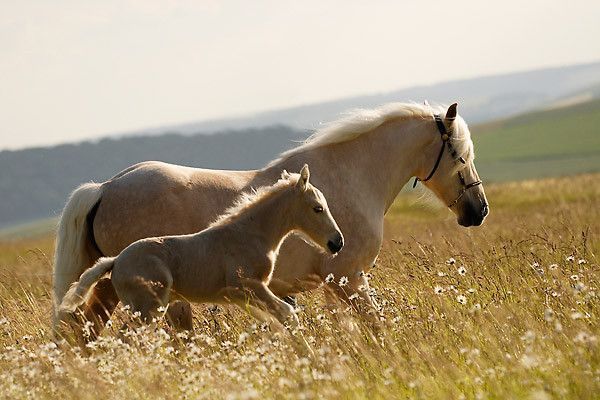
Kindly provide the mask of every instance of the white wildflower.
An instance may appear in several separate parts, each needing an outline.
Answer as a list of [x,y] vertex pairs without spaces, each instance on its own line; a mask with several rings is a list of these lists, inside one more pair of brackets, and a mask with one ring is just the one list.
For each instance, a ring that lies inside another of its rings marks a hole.
[[582,331],[578,333],[574,339],[574,342],[583,344],[590,343],[594,343],[597,341],[597,337],[588,333],[584,331]]
[[333,273],[330,273],[326,276],[325,281],[326,283],[330,283],[334,281],[335,278],[334,277]]
[[575,320],[583,318],[584,316],[585,315],[580,312],[574,312],[570,314],[571,319]]
[[554,318],[554,312],[552,309],[548,308],[544,310],[544,318],[546,322],[551,322]]
[[457,270],[458,274],[462,276],[465,276],[467,272],[466,268],[464,266],[460,266]]
[[247,332],[243,332],[239,335],[238,339],[238,343],[237,341],[238,346],[244,343],[248,339],[249,335]]
[[532,342],[535,338],[536,337],[535,333],[531,330],[527,330],[521,337],[520,339],[525,342]]
[[469,311],[472,315],[473,314],[481,310],[481,304],[479,303],[477,303],[473,305]]
[[347,285],[349,281],[347,277],[346,276],[342,276],[339,281],[339,286],[342,287]]
[[434,288],[434,293],[439,295],[443,293],[444,292],[444,288],[442,286],[436,285]]
[[524,367],[529,368],[533,368],[537,366],[538,365],[538,361],[537,359],[534,355],[530,354],[525,354],[521,357],[520,362]]
[[450,265],[454,265],[456,262],[456,260],[452,257],[450,257],[446,262],[446,264]]
[[467,303],[467,298],[463,295],[457,295],[456,298],[457,302],[463,305]]
[[563,328],[563,327],[560,321],[555,321],[554,328],[556,332],[562,332]]

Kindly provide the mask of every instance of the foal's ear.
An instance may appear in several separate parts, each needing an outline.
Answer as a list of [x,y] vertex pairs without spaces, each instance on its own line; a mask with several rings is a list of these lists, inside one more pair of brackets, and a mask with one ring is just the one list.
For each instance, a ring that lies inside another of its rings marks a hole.
[[448,109],[446,114],[445,119],[452,120],[453,120],[456,118],[457,114],[457,103],[452,103],[454,104],[450,105]]
[[287,180],[289,179],[291,175],[288,171],[284,169],[282,172],[281,177],[282,178],[280,179]]
[[309,181],[310,173],[309,168],[307,164],[305,164],[302,168],[300,172],[300,177],[298,180],[297,186],[304,192],[307,188]]

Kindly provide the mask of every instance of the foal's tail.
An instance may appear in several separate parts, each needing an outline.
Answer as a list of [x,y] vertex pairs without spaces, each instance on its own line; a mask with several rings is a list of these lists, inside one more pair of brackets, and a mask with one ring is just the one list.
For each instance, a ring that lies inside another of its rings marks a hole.
[[57,231],[53,277],[53,291],[54,321],[55,329],[59,320],[58,308],[71,284],[79,279],[80,275],[98,258],[99,254],[93,254],[93,246],[90,242],[90,228],[88,224],[88,216],[90,212],[99,202],[102,192],[101,184],[93,183],[87,183],[78,187],[71,195],[64,208]]
[[73,283],[63,298],[59,308],[59,312],[73,312],[79,306],[87,301],[91,291],[97,282],[99,280],[111,271],[116,257],[101,257],[94,265],[94,266],[86,270],[81,276],[78,282]]

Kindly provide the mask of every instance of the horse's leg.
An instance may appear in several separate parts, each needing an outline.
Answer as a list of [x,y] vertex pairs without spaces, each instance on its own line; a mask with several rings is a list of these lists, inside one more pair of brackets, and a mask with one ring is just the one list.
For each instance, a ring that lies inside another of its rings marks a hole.
[[[351,306],[354,310],[364,315],[372,315],[378,308],[377,304],[374,299],[370,294],[368,279],[360,271],[369,270],[374,263],[370,262],[366,265],[370,267],[362,268],[358,267],[356,262],[352,258],[352,252],[339,255],[330,263],[324,265],[320,272],[322,279],[327,282],[325,289],[326,298],[329,304],[334,304],[341,300],[344,303]],[[333,280],[328,283],[328,276],[333,275]]]
[[329,301],[337,299],[350,306],[356,311],[360,313],[371,313],[378,308],[377,304],[373,297],[369,293],[369,285],[367,279],[361,276],[359,276],[354,279],[350,280],[344,286],[340,286],[338,282],[331,282],[326,287],[326,297]]
[[113,286],[110,278],[103,278],[96,283],[91,296],[87,303],[83,306],[82,313],[84,321],[89,321],[93,323],[93,326],[87,339],[91,341],[95,340],[114,311],[119,302],[119,299]]

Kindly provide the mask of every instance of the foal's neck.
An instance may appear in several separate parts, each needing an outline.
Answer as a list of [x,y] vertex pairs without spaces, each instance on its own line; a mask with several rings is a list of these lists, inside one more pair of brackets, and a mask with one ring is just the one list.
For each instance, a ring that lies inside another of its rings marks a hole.
[[234,227],[241,235],[242,241],[251,237],[260,242],[265,248],[255,250],[268,252],[277,250],[279,246],[287,234],[294,228],[291,220],[289,216],[289,196],[292,196],[291,188],[285,188],[274,193],[259,201],[243,212],[237,220]]

